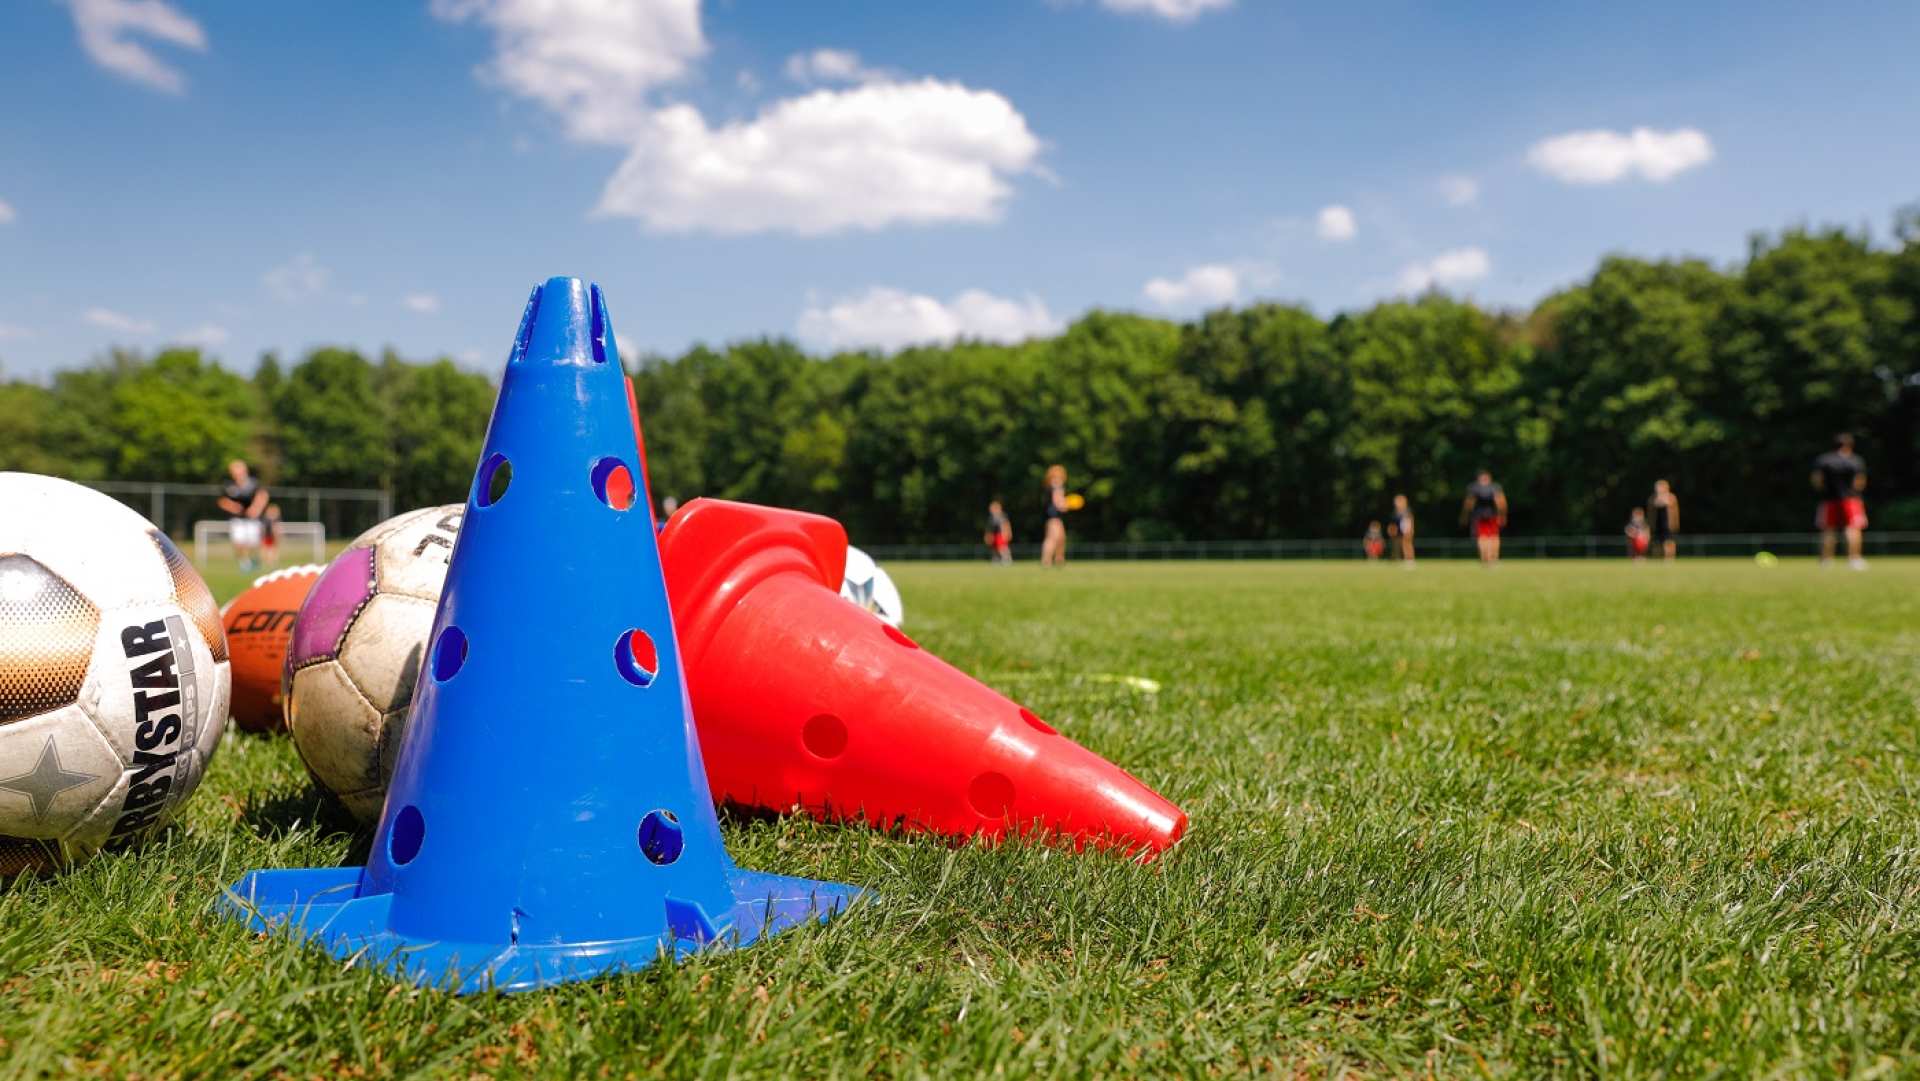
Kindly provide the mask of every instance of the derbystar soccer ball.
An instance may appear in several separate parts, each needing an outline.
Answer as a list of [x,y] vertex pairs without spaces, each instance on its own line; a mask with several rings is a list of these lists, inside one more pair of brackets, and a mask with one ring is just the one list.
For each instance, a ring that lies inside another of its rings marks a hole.
[[299,753],[316,783],[363,823],[378,819],[399,747],[420,666],[464,512],[464,505],[456,504],[404,513],[364,533],[328,565],[299,608],[283,676],[287,724]]
[[897,628],[903,626],[904,608],[899,591],[888,574],[865,552],[850,545],[847,550],[846,565],[840,592],[842,597],[873,613],[885,622]]
[[107,496],[58,478],[0,472],[0,877],[52,869],[109,845],[122,846],[169,820],[195,788],[223,733],[231,687],[227,645],[215,600],[202,578],[165,535],[139,514]]

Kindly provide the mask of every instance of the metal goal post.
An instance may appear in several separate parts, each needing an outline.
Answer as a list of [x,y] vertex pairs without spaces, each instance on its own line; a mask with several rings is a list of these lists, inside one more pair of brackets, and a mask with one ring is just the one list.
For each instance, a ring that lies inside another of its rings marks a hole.
[[[311,562],[324,563],[327,533],[323,523],[281,521],[277,526],[282,545],[288,547],[303,541],[310,544]],[[203,567],[207,565],[209,545],[224,543],[231,552],[232,528],[230,519],[196,521],[193,525],[193,542],[196,563]]]

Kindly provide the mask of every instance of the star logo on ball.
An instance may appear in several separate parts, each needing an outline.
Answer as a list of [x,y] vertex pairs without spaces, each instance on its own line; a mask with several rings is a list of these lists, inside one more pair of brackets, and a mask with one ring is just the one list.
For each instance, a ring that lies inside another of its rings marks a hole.
[[27,772],[0,780],[0,789],[25,794],[30,801],[33,817],[37,820],[44,819],[51,808],[53,800],[63,792],[86,784],[96,778],[93,774],[73,772],[62,768],[54,738],[49,734],[34,767]]

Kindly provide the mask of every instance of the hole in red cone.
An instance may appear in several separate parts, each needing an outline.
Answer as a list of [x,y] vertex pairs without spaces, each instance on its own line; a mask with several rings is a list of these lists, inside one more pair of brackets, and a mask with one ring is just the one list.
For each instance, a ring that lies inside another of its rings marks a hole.
[[921,648],[914,641],[897,628],[890,624],[882,623],[883,631],[888,638],[901,645],[911,649]]
[[676,816],[670,811],[662,809],[650,812],[641,821],[637,834],[638,843],[645,857],[654,864],[661,865],[671,864],[678,859],[684,849],[684,832]]
[[463,665],[468,653],[468,639],[457,626],[448,625],[441,633],[435,643],[432,659],[432,670],[435,680],[443,683],[452,678]]
[[614,650],[616,666],[622,677],[635,686],[648,687],[658,674],[658,660],[656,647],[651,637],[641,630],[634,629],[621,635],[617,642]]
[[968,800],[976,812],[986,818],[999,820],[1006,817],[1014,797],[1014,788],[1011,780],[999,772],[988,772],[978,775],[970,784],[968,790]]
[[475,500],[479,507],[491,507],[504,496],[511,482],[512,472],[510,463],[504,454],[496,453],[487,458],[483,464],[476,479]]
[[848,741],[848,732],[845,724],[839,717],[829,714],[820,714],[811,718],[804,724],[802,734],[803,742],[808,751],[823,759],[834,759],[844,751]]
[[635,487],[632,474],[624,462],[615,457],[605,457],[596,462],[591,473],[592,490],[602,503],[617,511],[626,511],[633,506],[635,495]]
[[1022,719],[1031,727],[1045,734],[1052,735],[1058,731],[1027,708],[1022,708],[1018,711]]
[[424,838],[424,818],[416,807],[408,805],[402,808],[395,817],[388,838],[388,852],[391,862],[397,866],[403,866],[413,861],[420,851]]

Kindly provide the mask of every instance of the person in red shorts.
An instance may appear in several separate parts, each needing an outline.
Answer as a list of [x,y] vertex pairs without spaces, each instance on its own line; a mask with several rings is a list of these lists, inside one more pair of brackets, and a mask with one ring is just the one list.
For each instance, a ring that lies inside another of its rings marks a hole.
[[1012,532],[1010,521],[1000,500],[996,499],[989,502],[987,524],[983,539],[989,548],[991,561],[996,565],[1009,565],[1013,562],[1010,550]]
[[1627,539],[1630,558],[1636,563],[1645,561],[1651,543],[1651,533],[1644,508],[1636,506],[1632,511],[1624,531]]
[[1843,432],[1835,436],[1833,449],[1817,458],[1811,476],[1813,486],[1819,492],[1821,499],[1816,511],[1815,527],[1821,531],[1821,564],[1830,565],[1835,555],[1837,534],[1845,533],[1850,567],[1863,571],[1867,565],[1862,555],[1863,533],[1868,524],[1863,495],[1867,485],[1867,470],[1864,461],[1855,452],[1852,434]]
[[277,568],[279,556],[279,537],[281,521],[281,511],[277,503],[270,503],[266,506],[262,519],[261,549],[264,566],[269,569]]
[[1371,562],[1380,560],[1385,552],[1386,545],[1384,532],[1380,521],[1376,520],[1370,522],[1363,537],[1363,549],[1366,559]]
[[1462,507],[1462,525],[1470,525],[1477,544],[1481,565],[1490,567],[1498,563],[1500,555],[1500,532],[1507,520],[1508,506],[1502,487],[1493,481],[1490,471],[1482,469],[1468,488]]

